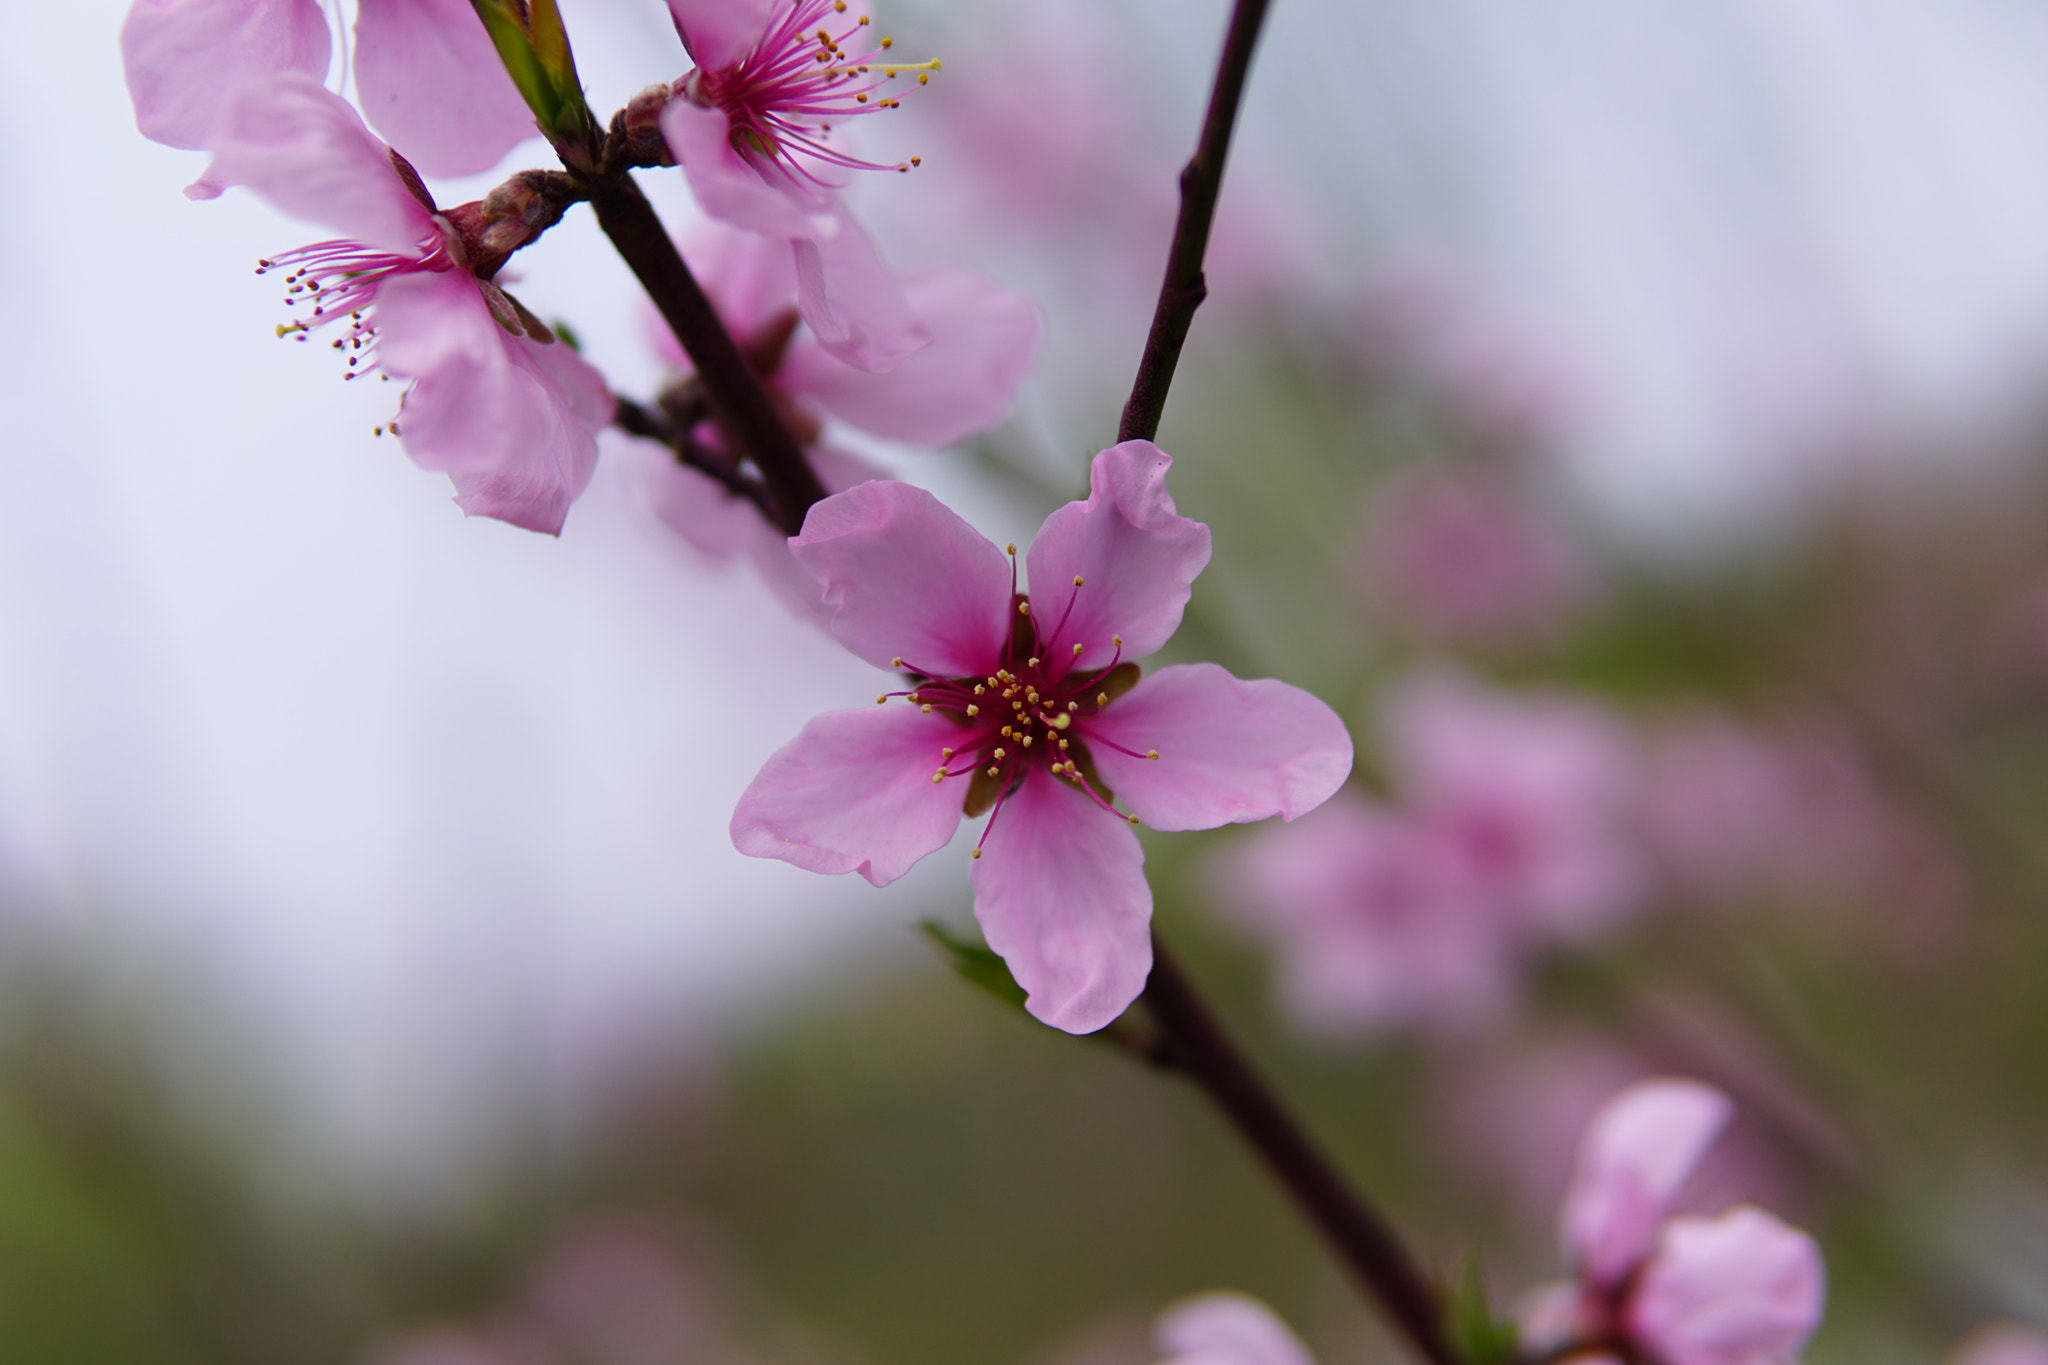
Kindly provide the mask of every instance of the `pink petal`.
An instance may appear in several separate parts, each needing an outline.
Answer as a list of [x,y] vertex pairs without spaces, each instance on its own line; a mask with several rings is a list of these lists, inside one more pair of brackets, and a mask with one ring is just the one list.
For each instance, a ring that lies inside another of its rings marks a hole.
[[837,417],[873,434],[929,448],[944,448],[996,423],[1010,411],[1016,390],[1031,366],[1040,334],[1039,314],[1028,300],[967,271],[934,270],[905,278],[905,295],[914,316],[931,331],[932,345],[912,354],[883,375],[850,368],[816,345],[793,346],[777,377],[786,391],[811,397]]
[[494,320],[469,276],[452,271],[403,276],[381,286],[376,306],[379,366],[388,373],[417,381],[404,400],[400,423],[405,450],[421,467],[450,473],[464,511],[551,534],[558,534],[570,505],[588,484],[596,459],[595,433],[608,422],[612,402],[599,374],[563,343],[546,346],[506,333]]
[[371,135],[348,102],[304,75],[285,75],[242,87],[228,106],[214,136],[214,159],[202,179],[186,192],[197,197],[212,197],[231,185],[247,185],[288,215],[318,224],[352,240],[402,255],[419,254],[422,242],[435,238],[439,230],[428,210],[407,189],[394,168],[386,148]]
[[[668,528],[705,558],[724,564],[750,549],[756,537],[768,529],[758,510],[750,501],[733,493],[707,475],[680,463],[668,446],[650,441],[633,441],[633,479],[649,510]],[[805,582],[814,596],[817,588],[806,573]]]
[[461,176],[489,170],[515,145],[537,135],[534,118],[512,82],[469,0],[359,0],[354,49],[356,90],[367,119],[426,176]]
[[140,132],[153,140],[178,148],[205,149],[232,96],[245,84],[279,73],[300,73],[317,80],[327,71],[332,43],[326,14],[318,0],[136,0],[122,27],[121,44],[126,77]]
[[[1205,525],[1178,515],[1164,482],[1172,458],[1150,442],[1132,440],[1099,453],[1092,464],[1090,498],[1058,508],[1047,519],[1029,551],[1028,564],[1033,613],[1053,635],[1042,644],[1050,659],[1067,660],[1075,643],[1086,646],[1079,667],[1105,667],[1117,649],[1112,638],[1121,636],[1123,658],[1141,658],[1159,649],[1178,627],[1194,581],[1210,559],[1210,533]],[[1081,588],[1072,586],[1076,576],[1085,579]]]
[[1306,1347],[1266,1304],[1246,1294],[1218,1291],[1184,1301],[1163,1313],[1153,1333],[1154,1350],[1169,1365],[1305,1365],[1315,1365]]
[[989,943],[1027,992],[1026,1010],[1047,1024],[1077,1035],[1101,1029],[1118,1017],[1141,992],[1151,965],[1149,926],[1153,898],[1143,874],[1144,853],[1126,821],[1100,808],[1081,790],[1034,767],[998,810],[971,873],[977,918]]
[[[788,242],[736,229],[714,219],[700,223],[680,245],[686,260],[727,327],[742,344],[780,314],[795,307],[796,283],[794,256]],[[649,307],[656,352],[676,370],[688,372],[693,368],[669,329]],[[778,373],[778,387],[785,387]]]
[[1949,1354],[1946,1365],[2048,1365],[2048,1334],[2016,1323],[1998,1323],[1982,1327],[1973,1332]]
[[1575,1173],[1564,1203],[1561,1241],[1576,1267],[1597,1285],[1612,1284],[1628,1274],[1646,1255],[1668,1205],[1732,1115],[1733,1105],[1720,1091],[1696,1081],[1655,1078],[1632,1085],[1608,1101],[1591,1120],[1582,1139]]
[[994,671],[1009,633],[1010,568],[1001,552],[924,489],[879,479],[824,499],[810,509],[801,534],[790,541],[791,551],[818,580],[825,603],[833,609],[832,632],[855,655],[886,669],[899,655],[909,667],[936,676],[978,676]]
[[[1170,831],[1204,829],[1279,816],[1288,821],[1321,804],[1342,786],[1351,771],[1354,747],[1342,722],[1326,704],[1305,691],[1275,680],[1243,681],[1213,663],[1169,666],[1142,679],[1132,691],[1080,725],[1104,780],[1150,828]],[[1137,754],[1122,753],[1104,740]]]
[[695,64],[714,71],[734,66],[750,53],[765,31],[778,0],[667,0],[678,33]]
[[837,207],[828,193],[805,187],[775,165],[742,157],[732,146],[728,121],[724,111],[677,97],[668,104],[661,117],[661,130],[676,161],[682,166],[697,202],[706,214],[745,230],[772,237],[791,239],[838,231]]
[[1662,1365],[1788,1365],[1796,1359],[1822,1317],[1826,1278],[1818,1249],[1810,1237],[1757,1208],[1741,1206],[1713,1218],[1686,1217],[1670,1220],[1633,1296],[1627,1317],[1630,1330]]
[[913,706],[899,704],[823,714],[811,720],[797,738],[772,755],[738,802],[730,827],[735,848],[749,856],[781,859],[809,871],[831,874],[857,872],[877,887],[889,884],[949,841],[961,821],[962,781],[933,782],[933,774],[945,764],[940,751],[957,741],[959,730],[943,717],[922,714]]
[[849,212],[837,204],[835,230],[793,241],[798,281],[798,308],[819,346],[844,363],[870,372],[885,372],[930,344],[932,334],[914,315],[901,287],[882,261],[871,239]]

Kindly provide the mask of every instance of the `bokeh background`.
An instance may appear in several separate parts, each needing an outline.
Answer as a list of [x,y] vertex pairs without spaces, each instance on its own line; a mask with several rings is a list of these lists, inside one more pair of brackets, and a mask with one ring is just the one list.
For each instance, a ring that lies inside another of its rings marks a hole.
[[[2048,1319],[2048,309],[2048,14],[2007,0],[1692,0],[1647,8],[1605,0],[1275,0],[1227,186],[1204,308],[1163,430],[1179,504],[1218,538],[1175,652],[1312,688],[1351,721],[1361,752],[1349,808],[1404,833],[1494,815],[1564,882],[1561,913],[1478,916],[1355,883],[1318,917],[1279,882],[1315,855],[1260,829],[1146,840],[1162,926],[1321,1136],[1448,1276],[1475,1259],[1501,1302],[1556,1272],[1554,1205],[1584,1115],[1627,1079],[1675,1070],[1720,1084],[1744,1109],[1715,1179],[1819,1235],[1833,1287],[1814,1362],[1929,1361],[1982,1321]],[[1050,1033],[958,981],[912,928],[923,917],[970,926],[961,845],[885,892],[738,857],[724,822],[758,763],[812,714],[872,693],[872,676],[739,567],[708,564],[648,515],[621,437],[558,542],[458,515],[443,484],[370,435],[396,398],[274,338],[278,291],[252,264],[309,234],[248,196],[187,203],[201,161],[135,135],[116,57],[121,3],[16,6],[0,49],[0,175],[14,199],[0,233],[0,1172],[0,1359],[45,1362],[840,1362],[1143,1365],[1149,1320],[1176,1297],[1226,1284],[1269,1298],[1328,1361],[1394,1358],[1369,1314],[1200,1098],[1110,1048]],[[905,50],[944,56],[943,75],[862,145],[926,165],[861,187],[858,205],[895,263],[968,265],[1034,297],[1047,334],[1016,416],[970,448],[935,457],[864,448],[1006,540],[1079,491],[1133,370],[1226,7],[1218,0],[904,1],[881,16]],[[619,391],[645,398],[661,380],[629,277],[577,213],[517,264],[536,312],[570,321]],[[564,0],[594,107],[685,69],[659,0]],[[693,212],[674,173],[642,177],[679,227]]]

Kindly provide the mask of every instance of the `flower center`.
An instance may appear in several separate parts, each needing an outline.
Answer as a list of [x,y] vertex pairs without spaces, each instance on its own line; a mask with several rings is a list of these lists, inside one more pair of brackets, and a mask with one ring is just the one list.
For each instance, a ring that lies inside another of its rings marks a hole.
[[286,306],[302,313],[288,323],[277,325],[278,338],[293,337],[304,343],[313,329],[345,320],[344,331],[330,346],[347,357],[346,380],[375,372],[376,327],[369,311],[383,282],[404,274],[452,269],[456,264],[441,233],[432,238],[421,243],[418,255],[400,256],[344,239],[319,242],[258,262],[258,275],[285,270]]
[[847,169],[907,171],[922,158],[889,165],[855,158],[826,144],[832,120],[898,107],[901,101],[875,93],[902,75],[915,74],[918,85],[926,84],[941,62],[897,63],[877,59],[893,45],[891,38],[873,38],[868,17],[846,20],[847,0],[791,0],[748,54],[733,66],[717,70],[696,69],[681,86],[683,95],[699,104],[721,108],[728,116],[732,144],[744,157],[773,159],[794,176],[824,185],[797,157]]
[[944,714],[962,728],[959,744],[942,748],[932,782],[967,777],[965,808],[970,817],[988,809],[992,815],[972,855],[978,859],[1008,793],[1036,766],[1071,782],[1101,808],[1135,825],[1138,817],[1115,811],[1109,791],[1093,769],[1087,743],[1102,745],[1135,758],[1158,759],[1157,750],[1138,753],[1098,733],[1089,734],[1090,722],[1139,680],[1138,665],[1121,660],[1122,636],[1113,636],[1114,653],[1106,663],[1083,663],[1084,646],[1077,644],[1062,658],[1047,657],[1045,643],[1057,639],[1086,584],[1077,576],[1056,625],[1043,634],[1028,595],[1015,591],[1016,547],[1011,544],[1013,616],[1011,638],[996,669],[983,677],[946,678],[898,657],[891,662],[917,679],[910,690],[878,695],[877,703],[901,696],[927,714]]

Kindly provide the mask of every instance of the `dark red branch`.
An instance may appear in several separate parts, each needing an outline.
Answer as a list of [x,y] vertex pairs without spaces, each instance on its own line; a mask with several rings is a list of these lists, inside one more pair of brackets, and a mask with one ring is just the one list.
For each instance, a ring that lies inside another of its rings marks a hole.
[[1203,262],[1220,191],[1229,145],[1254,49],[1269,0],[1240,0],[1234,7],[1196,151],[1180,175],[1181,205],[1154,317],[1131,394],[1122,412],[1118,440],[1154,439],[1194,313],[1207,296]]
[[762,384],[689,269],[654,210],[625,171],[593,179],[585,185],[599,223],[659,311],[691,361],[703,391],[731,449],[744,451],[759,471],[768,496],[770,518],[790,536],[799,532],[808,509],[826,493]]
[[1433,1365],[1459,1365],[1459,1357],[1446,1336],[1443,1311],[1436,1291],[1388,1225],[1350,1186],[1236,1049],[1155,933],[1153,966],[1142,999],[1163,1033],[1152,1054],[1160,1064],[1185,1074],[1207,1093],[1290,1193],[1400,1333]]

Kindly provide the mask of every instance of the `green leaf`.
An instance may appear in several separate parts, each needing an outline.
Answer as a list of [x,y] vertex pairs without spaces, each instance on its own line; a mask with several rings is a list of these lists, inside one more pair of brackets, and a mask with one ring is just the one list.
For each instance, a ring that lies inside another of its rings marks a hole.
[[938,949],[957,974],[997,999],[1020,1010],[1024,1009],[1027,993],[1017,984],[1003,960],[981,942],[958,935],[936,920],[927,919],[920,922],[919,928]]
[[555,0],[471,0],[513,82],[535,116],[539,128],[560,151],[579,153],[591,142],[597,125],[585,102],[566,31]]
[[1518,1333],[1513,1321],[1497,1318],[1492,1309],[1478,1256],[1474,1253],[1465,1259],[1450,1306],[1450,1329],[1454,1347],[1466,1365],[1507,1365],[1517,1357]]

